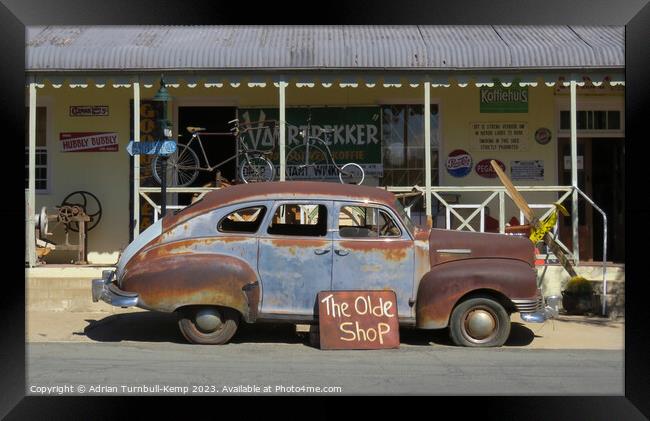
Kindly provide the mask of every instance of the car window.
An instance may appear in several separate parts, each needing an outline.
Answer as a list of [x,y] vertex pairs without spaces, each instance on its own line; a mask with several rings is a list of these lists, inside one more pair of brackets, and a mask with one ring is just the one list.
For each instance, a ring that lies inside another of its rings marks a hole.
[[218,230],[222,232],[256,233],[257,232],[266,212],[266,207],[262,206],[253,206],[255,207],[250,207],[239,209],[222,218],[218,225]]
[[342,206],[339,215],[339,236],[343,238],[396,237],[401,236],[401,231],[394,221],[387,212],[377,208],[360,206]]
[[311,236],[325,236],[327,233],[327,209],[325,205],[305,204],[283,204],[278,207],[272,218],[267,231],[269,234],[280,235]]

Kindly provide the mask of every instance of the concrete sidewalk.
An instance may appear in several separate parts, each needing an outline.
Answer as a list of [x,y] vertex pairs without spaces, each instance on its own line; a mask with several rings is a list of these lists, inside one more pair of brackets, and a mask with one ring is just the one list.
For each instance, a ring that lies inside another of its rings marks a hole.
[[[73,312],[29,311],[26,316],[27,326],[26,338],[28,342],[159,342],[186,343],[179,331],[174,314],[157,313],[136,309],[121,309],[115,308],[113,312]],[[560,315],[557,319],[541,324],[532,324],[523,322],[517,313],[512,318],[511,335],[505,347],[540,349],[587,349],[624,350],[624,320],[620,319],[613,321],[608,318]],[[243,322],[233,340],[242,343],[248,342],[289,343],[307,343],[306,338],[296,333],[293,325],[283,324],[261,324],[249,325]],[[414,345],[451,346],[446,330],[431,331],[408,329],[400,329],[402,346]]]

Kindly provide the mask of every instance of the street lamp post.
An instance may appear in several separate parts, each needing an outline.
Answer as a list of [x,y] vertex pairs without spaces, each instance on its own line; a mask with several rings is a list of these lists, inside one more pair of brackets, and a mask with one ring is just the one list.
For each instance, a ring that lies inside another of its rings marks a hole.
[[[152,100],[161,102],[162,106],[162,113],[161,117],[158,121],[163,140],[170,139],[172,138],[172,124],[167,118],[167,111],[168,103],[171,98],[166,88],[163,76],[161,76],[160,87],[158,91]],[[167,191],[167,165],[168,155],[164,154],[160,156],[161,160],[161,197],[161,217],[164,217],[166,213]]]

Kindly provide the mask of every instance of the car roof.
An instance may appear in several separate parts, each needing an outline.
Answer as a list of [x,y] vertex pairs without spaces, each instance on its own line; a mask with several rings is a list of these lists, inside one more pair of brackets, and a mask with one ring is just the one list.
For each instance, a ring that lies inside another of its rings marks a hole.
[[298,181],[288,181],[284,182],[270,182],[242,184],[222,188],[208,193],[199,201],[179,213],[164,218],[163,225],[164,231],[193,217],[217,208],[234,204],[258,200],[283,200],[306,199],[349,200],[383,204],[394,209],[396,199],[394,195],[383,188],[353,185],[330,182]]

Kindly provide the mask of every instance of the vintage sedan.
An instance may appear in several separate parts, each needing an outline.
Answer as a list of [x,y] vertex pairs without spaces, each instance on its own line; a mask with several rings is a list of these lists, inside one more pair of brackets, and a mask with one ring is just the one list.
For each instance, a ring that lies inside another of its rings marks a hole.
[[498,234],[466,232],[418,228],[410,219],[396,196],[382,188],[319,182],[273,182],[232,186],[211,192],[195,203],[157,221],[132,242],[121,255],[115,271],[105,271],[102,279],[92,280],[92,299],[121,307],[136,306],[150,310],[178,313],[180,331],[189,342],[204,344],[224,344],[234,335],[241,320],[250,323],[268,321],[294,323],[318,323],[316,299],[319,291],[340,290],[393,290],[396,294],[400,325],[424,329],[448,328],[453,342],[458,345],[478,347],[502,345],[509,337],[512,312],[520,312],[525,321],[541,322],[551,315],[536,284],[533,246],[529,239]]

